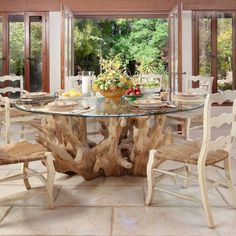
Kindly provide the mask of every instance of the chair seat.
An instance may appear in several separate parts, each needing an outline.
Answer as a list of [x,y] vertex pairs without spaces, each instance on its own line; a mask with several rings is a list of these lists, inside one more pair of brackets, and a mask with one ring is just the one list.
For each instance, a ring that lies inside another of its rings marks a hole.
[[182,113],[172,114],[168,114],[167,117],[181,120],[184,119],[189,118],[191,119],[191,123],[203,123],[203,113],[190,112],[186,113],[188,112],[180,112]]
[[[27,112],[22,111],[15,108],[10,108],[10,117],[15,117],[26,116],[33,115]],[[5,110],[3,109],[1,110],[0,111],[0,120],[4,119],[5,114]]]
[[9,144],[1,146],[0,151],[0,165],[4,165],[20,163],[27,162],[36,161],[41,160],[46,158],[45,152],[47,151],[42,145],[38,144],[33,144],[26,141],[22,141],[15,144]]
[[[161,159],[170,160],[178,162],[186,163],[190,164],[197,165],[201,145],[197,142],[193,141],[185,141],[181,143],[176,143],[159,148],[157,151],[159,155],[158,155]],[[206,165],[212,165],[216,163],[226,159],[229,155],[229,153],[221,149],[219,149],[215,151],[209,151],[207,157],[206,161]]]

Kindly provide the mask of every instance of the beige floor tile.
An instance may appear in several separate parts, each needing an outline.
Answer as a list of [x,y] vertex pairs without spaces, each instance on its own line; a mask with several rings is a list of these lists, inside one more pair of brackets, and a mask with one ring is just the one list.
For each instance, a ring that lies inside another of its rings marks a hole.
[[8,176],[11,172],[11,170],[2,169],[1,171],[0,169],[0,178],[3,178]]
[[[47,207],[47,198],[45,193],[42,193],[31,196],[30,195],[31,191],[33,193],[37,191],[38,190],[42,190],[45,188],[43,187],[32,188],[31,190],[25,190],[24,186],[1,186],[0,190],[0,199],[11,195],[16,193],[20,193],[24,192],[25,194],[25,198],[21,199],[22,200],[15,201],[11,203],[4,203],[0,205],[23,206],[43,206]],[[54,186],[54,199],[55,199],[59,191],[60,187],[56,186]]]
[[78,186],[80,187],[63,186],[56,200],[56,205],[59,206],[118,206],[144,206],[144,201],[143,188],[140,186],[109,186]]
[[77,175],[71,176],[61,173],[56,173],[56,178],[55,183],[59,185],[71,185],[75,186],[84,185],[88,186],[95,185],[103,185],[104,181],[104,177],[97,178],[93,180],[87,181],[81,176]]
[[[175,197],[157,190],[154,190],[154,193],[152,202],[151,206],[166,207],[170,206],[172,207],[176,207],[181,206],[179,207],[190,206],[201,206],[201,204],[199,203],[194,202]],[[198,186],[190,186],[186,189],[184,189],[178,186],[159,186],[164,189],[182,194],[186,194],[187,195],[195,198],[201,200],[200,190],[199,190]],[[225,207],[228,206],[228,202],[225,202],[225,201],[218,192],[214,189],[213,189],[209,191],[209,199],[211,206],[221,206]],[[147,192],[147,188],[145,186],[145,193]]]
[[103,235],[109,235],[110,230],[111,216],[112,211],[110,207],[97,207],[93,208],[89,207],[81,207],[59,208],[55,208],[54,210],[50,210],[38,207],[39,208],[29,207],[13,207],[9,214],[2,223],[0,229],[0,235],[8,234],[29,235],[96,235],[96,236]]
[[145,177],[137,177],[131,176],[125,175],[127,176],[113,177],[106,177],[104,183],[104,185],[121,186],[133,186],[140,185],[138,186],[147,185],[147,178]]
[[[84,180],[84,178],[78,175],[70,176],[68,176],[68,175],[56,172],[54,185],[67,185],[71,186],[90,185],[88,186],[97,185],[103,185],[104,179],[103,177],[97,178],[93,180],[89,181]],[[41,186],[42,184],[42,182],[36,177],[31,177],[29,180],[30,184],[33,186]],[[4,185],[23,185],[23,181],[20,179],[12,181],[4,183],[2,184]],[[20,173],[19,170],[13,170],[9,173],[12,174],[16,174]],[[44,175],[45,177],[46,179],[46,175]]]
[[[179,208],[165,207],[161,207],[157,208],[151,207],[115,207],[114,210],[114,214],[113,235],[119,236],[128,235],[182,235],[186,235],[190,236],[194,235],[209,236],[219,236],[218,229],[214,230],[208,229],[203,213],[202,208],[178,207]],[[221,216],[221,226],[225,223],[228,225],[227,219],[223,219]]]
[[0,222],[2,222],[2,219],[3,221],[6,216],[11,207],[9,206],[0,206]]

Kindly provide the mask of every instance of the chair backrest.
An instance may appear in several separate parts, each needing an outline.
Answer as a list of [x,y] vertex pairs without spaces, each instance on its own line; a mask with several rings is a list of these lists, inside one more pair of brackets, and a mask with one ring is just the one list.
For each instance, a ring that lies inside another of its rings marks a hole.
[[[187,76],[186,79],[186,92],[189,93],[206,94],[211,94],[212,92],[212,85],[214,77],[201,76],[199,75],[197,76]],[[198,82],[199,86],[197,88],[193,88],[193,82]]]
[[[203,124],[203,140],[200,154],[199,159],[200,164],[204,164],[208,151],[224,150],[230,153],[232,144],[236,136],[236,90],[233,91],[231,90],[224,91],[226,92],[207,95],[204,107]],[[212,116],[212,108],[213,104],[221,104],[226,101],[229,101],[233,102],[232,109],[231,113],[222,113],[217,116]],[[212,131],[214,128],[218,128],[226,124],[231,125],[231,129],[229,131],[227,135],[223,135],[213,140],[212,135]]]
[[4,96],[7,94],[11,103],[16,99],[16,98],[17,97],[12,94],[19,93],[20,98],[23,94],[24,89],[23,80],[23,76],[10,75],[0,76],[0,95]]

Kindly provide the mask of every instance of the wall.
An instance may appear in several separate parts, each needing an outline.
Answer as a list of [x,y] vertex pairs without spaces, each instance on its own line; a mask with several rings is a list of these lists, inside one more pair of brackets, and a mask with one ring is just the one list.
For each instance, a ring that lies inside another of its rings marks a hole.
[[[182,54],[183,72],[184,72],[188,75],[192,75],[192,11],[183,11],[182,31],[182,50],[183,48]],[[183,81],[183,91],[185,91],[185,81]]]
[[60,89],[61,67],[61,39],[60,41],[61,33],[61,26],[60,22],[61,18],[61,13],[59,12],[50,12],[49,15],[49,31],[50,29],[49,38],[49,44],[50,51],[49,49],[50,57],[50,92],[53,93]]
[[[60,4],[62,3],[66,5],[74,11],[81,12],[134,12],[147,11],[151,12],[164,11],[169,11],[180,1],[178,0],[136,0],[132,1],[124,0],[0,0],[0,11],[60,11]],[[182,0],[184,9],[187,10],[222,10],[227,9],[231,10],[236,9],[236,0]]]

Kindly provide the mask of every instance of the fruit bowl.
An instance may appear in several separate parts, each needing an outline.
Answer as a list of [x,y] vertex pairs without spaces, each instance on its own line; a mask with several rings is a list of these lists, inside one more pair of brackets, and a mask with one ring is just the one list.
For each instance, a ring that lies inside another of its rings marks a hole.
[[125,90],[121,88],[118,88],[114,90],[98,90],[104,97],[108,99],[112,99],[116,100],[121,98],[125,93]]
[[143,94],[139,94],[141,95],[125,95],[125,97],[131,101],[134,101],[139,98],[143,97]]

